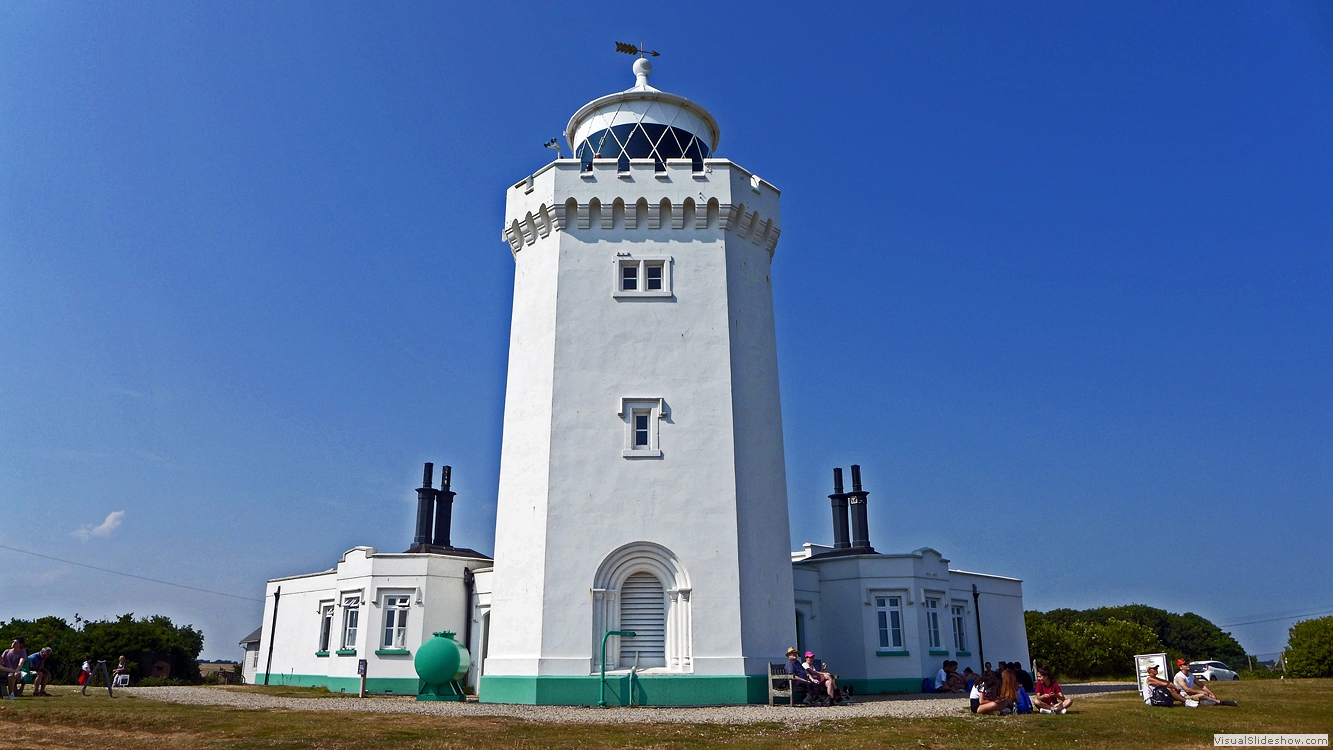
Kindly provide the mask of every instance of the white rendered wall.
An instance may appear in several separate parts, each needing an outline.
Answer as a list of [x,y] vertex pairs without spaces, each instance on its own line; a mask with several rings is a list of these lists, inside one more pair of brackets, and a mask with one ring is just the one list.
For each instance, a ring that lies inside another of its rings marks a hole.
[[[669,162],[667,173],[654,173],[651,161],[633,163],[630,173],[617,175],[614,161],[598,161],[589,176],[572,160],[559,160],[508,192],[506,238],[515,252],[516,280],[501,466],[488,675],[589,675],[594,667],[593,579],[606,556],[626,544],[649,541],[673,551],[688,576],[692,673],[730,675],[764,672],[763,663],[779,659],[791,634],[792,586],[769,261],[777,239],[778,192],[728,161],[709,159],[707,173],[691,174],[688,162]],[[672,298],[630,299],[613,297],[617,253],[672,258]],[[661,458],[624,458],[625,423],[617,414],[624,398],[663,399],[669,416],[658,423]],[[688,198],[698,207],[692,216],[682,206]],[[660,212],[662,198],[672,201],[670,214]],[[709,222],[708,201],[718,206]],[[649,208],[633,210],[642,197]]]

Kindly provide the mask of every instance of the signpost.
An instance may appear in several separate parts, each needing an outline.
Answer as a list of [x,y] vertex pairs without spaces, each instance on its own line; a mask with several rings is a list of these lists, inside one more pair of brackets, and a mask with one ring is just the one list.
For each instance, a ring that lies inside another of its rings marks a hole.
[[359,659],[358,661],[357,672],[360,678],[359,698],[363,698],[367,697],[366,685],[367,677],[367,659]]

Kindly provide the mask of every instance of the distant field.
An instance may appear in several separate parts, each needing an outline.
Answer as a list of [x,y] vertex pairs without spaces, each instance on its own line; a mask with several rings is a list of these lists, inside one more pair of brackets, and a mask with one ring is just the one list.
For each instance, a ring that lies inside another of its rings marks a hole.
[[[1132,692],[1082,700],[1067,716],[978,717],[970,715],[925,719],[879,719],[829,722],[793,727],[779,723],[736,726],[692,724],[550,724],[503,718],[446,718],[416,715],[242,709],[171,704],[134,697],[81,696],[71,687],[54,687],[52,698],[0,701],[0,736],[6,748],[261,748],[455,748],[463,750],[494,748],[806,748],[933,748],[1038,747],[1042,748],[1211,747],[1214,732],[1279,732],[1328,733],[1333,730],[1333,680],[1238,681],[1214,686],[1216,693],[1240,701],[1240,708],[1147,708]],[[318,692],[270,687],[273,694],[313,696]],[[795,709],[793,716],[819,709]]]

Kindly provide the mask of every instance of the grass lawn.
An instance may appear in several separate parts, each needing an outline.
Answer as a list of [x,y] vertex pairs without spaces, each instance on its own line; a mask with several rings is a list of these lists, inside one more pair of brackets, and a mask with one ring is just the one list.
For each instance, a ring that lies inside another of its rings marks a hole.
[[[1163,709],[1145,706],[1132,692],[1076,701],[1075,712],[1065,716],[979,717],[970,715],[928,719],[880,719],[828,722],[791,729],[783,725],[545,724],[507,718],[450,718],[416,715],[242,709],[170,704],[132,697],[82,696],[70,687],[52,687],[53,698],[0,701],[0,742],[7,748],[169,747],[174,748],[455,748],[463,750],[490,748],[785,748],[806,746],[842,749],[905,747],[943,748],[1036,747],[1042,748],[1211,747],[1214,732],[1279,732],[1326,733],[1333,731],[1333,679],[1235,682],[1213,685],[1220,697],[1239,700],[1239,708],[1216,707]],[[312,696],[317,692],[290,688],[268,688],[271,693]],[[819,709],[794,709],[797,716]]]

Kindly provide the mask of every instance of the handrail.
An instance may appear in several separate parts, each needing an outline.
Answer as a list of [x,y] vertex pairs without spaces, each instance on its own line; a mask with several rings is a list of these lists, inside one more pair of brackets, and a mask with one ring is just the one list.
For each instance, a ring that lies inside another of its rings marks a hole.
[[601,672],[599,690],[599,699],[598,706],[603,708],[607,705],[605,699],[605,651],[607,639],[613,635],[624,637],[632,638],[636,636],[635,631],[607,631],[603,636],[601,643],[601,659],[600,664]]

